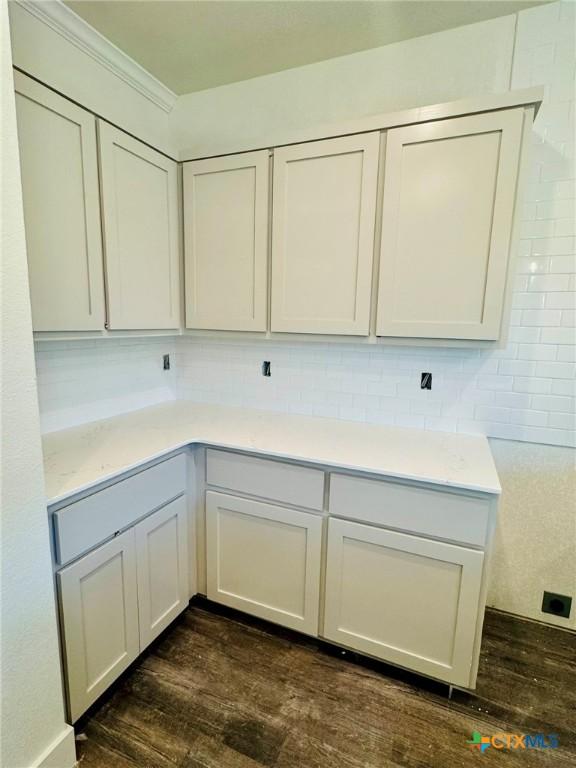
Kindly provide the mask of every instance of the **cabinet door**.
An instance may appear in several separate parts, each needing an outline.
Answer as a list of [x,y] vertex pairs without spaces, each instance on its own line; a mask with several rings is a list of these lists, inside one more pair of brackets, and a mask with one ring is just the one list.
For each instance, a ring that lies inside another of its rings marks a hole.
[[28,262],[33,324],[34,331],[90,331],[104,328],[104,294],[95,119],[92,115],[22,74],[15,71],[16,101]]
[[168,504],[141,522],[136,527],[137,566],[138,574],[138,596],[140,635],[140,646],[142,650],[171,623],[176,616],[185,609],[188,603],[188,572],[187,519],[186,496],[182,496]]
[[102,202],[108,306],[108,328],[113,329],[174,329],[180,326],[177,177],[176,163],[106,123],[98,121],[101,172]]
[[387,133],[377,324],[377,334],[384,336],[495,340],[499,337],[505,292],[523,119],[523,110],[512,110],[441,121],[391,130]]
[[61,612],[64,642],[70,716],[74,723],[78,718],[139,654],[139,638],[137,592],[137,577],[134,532],[132,528],[90,553],[58,573]]
[[240,155],[185,163],[183,172],[184,198],[186,313],[186,328],[244,331],[265,331],[267,323],[267,276],[269,163],[268,150]]
[[469,686],[482,575],[483,554],[478,551],[337,519],[329,520],[324,634],[326,638],[382,659],[453,684]]
[[274,154],[272,273],[272,313],[271,330],[303,333],[368,335],[369,325],[379,144],[379,133],[373,133],[279,148]]
[[320,516],[214,492],[206,492],[207,558],[207,596],[215,601],[291,628],[315,635],[318,631],[319,589],[322,520]]

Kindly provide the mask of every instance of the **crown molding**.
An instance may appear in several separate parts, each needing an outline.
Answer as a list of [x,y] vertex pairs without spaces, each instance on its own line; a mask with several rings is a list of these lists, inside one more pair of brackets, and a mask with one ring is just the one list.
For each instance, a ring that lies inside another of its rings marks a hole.
[[44,0],[38,3],[31,0],[12,0],[18,5],[107,69],[145,97],[166,112],[171,112],[177,99],[177,95],[65,5],[59,0]]

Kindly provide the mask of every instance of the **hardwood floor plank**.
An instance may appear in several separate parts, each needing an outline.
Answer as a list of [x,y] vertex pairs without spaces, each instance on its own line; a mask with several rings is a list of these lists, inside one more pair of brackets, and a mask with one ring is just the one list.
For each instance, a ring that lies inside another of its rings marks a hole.
[[200,601],[194,604],[173,624],[79,726],[88,739],[78,743],[82,768],[337,768],[467,768],[484,759],[467,744],[474,730],[486,736],[501,732],[557,733],[561,746],[555,750],[525,749],[498,751],[492,747],[488,759],[511,768],[539,766],[565,768],[576,766],[576,635],[492,611],[487,611],[477,694],[456,692],[452,701],[447,699],[445,687],[376,662],[345,660],[321,642]]

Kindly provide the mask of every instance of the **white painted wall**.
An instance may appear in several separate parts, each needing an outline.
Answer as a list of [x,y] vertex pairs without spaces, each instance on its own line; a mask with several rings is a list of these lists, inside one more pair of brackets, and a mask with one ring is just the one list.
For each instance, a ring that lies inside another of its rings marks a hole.
[[33,352],[20,176],[18,157],[7,9],[4,0],[0,6],[2,33],[2,125],[1,129],[2,209],[0,329],[1,361],[0,399],[1,429],[1,583],[1,652],[0,656],[2,725],[0,763],[7,768],[22,768],[39,765],[67,768],[75,763],[73,731],[64,720],[55,606],[51,568],[47,513],[44,501],[44,488]]
[[[170,125],[170,115],[78,47],[64,36],[42,22],[22,5],[9,2],[14,65],[97,114],[175,158],[177,151],[172,140]],[[42,0],[41,4],[48,4],[50,0]]]
[[289,141],[298,130],[370,115],[509,90],[516,16],[512,15],[397,43],[180,97],[174,109],[173,122],[174,138],[182,157],[205,156],[247,149],[267,147]]

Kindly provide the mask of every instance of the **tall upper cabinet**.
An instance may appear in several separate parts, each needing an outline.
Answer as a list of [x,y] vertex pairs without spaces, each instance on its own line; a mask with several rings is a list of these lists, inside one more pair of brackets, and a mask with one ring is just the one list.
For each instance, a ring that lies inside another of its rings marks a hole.
[[180,325],[179,224],[177,163],[105,122],[18,71],[15,80],[19,139],[33,325],[36,332],[76,332],[114,330],[147,330],[178,329]]
[[376,333],[381,336],[491,340],[499,339],[504,301],[523,122],[523,109],[514,109],[392,129],[387,133],[377,323]]
[[96,128],[94,116],[17,71],[15,77],[17,113],[33,325],[35,331],[89,331],[103,329],[105,320],[104,290],[100,220]]
[[186,289],[186,327],[194,329],[265,331],[267,322],[267,264],[269,188],[269,163],[268,150],[186,163],[183,170]]
[[108,327],[113,330],[148,329],[177,329],[180,324],[177,169],[175,162],[108,124],[99,120],[98,125],[100,158],[103,225],[108,306]]
[[379,133],[370,133],[285,147],[274,152],[274,175],[272,229],[272,262],[271,331],[329,334],[367,335],[369,331],[370,305],[378,167]]

